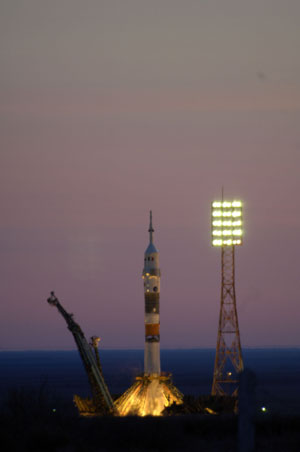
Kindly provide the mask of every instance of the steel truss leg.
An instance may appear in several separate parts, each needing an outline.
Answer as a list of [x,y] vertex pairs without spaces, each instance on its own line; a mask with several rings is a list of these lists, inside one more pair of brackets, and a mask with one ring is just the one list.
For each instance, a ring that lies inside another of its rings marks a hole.
[[219,320],[217,344],[214,370],[212,390],[212,395],[228,395],[237,396],[238,388],[238,373],[243,370],[243,362],[241,350],[240,337],[236,304],[235,285],[235,261],[234,246],[223,246],[221,249],[221,271],[222,275],[221,288],[221,303]]

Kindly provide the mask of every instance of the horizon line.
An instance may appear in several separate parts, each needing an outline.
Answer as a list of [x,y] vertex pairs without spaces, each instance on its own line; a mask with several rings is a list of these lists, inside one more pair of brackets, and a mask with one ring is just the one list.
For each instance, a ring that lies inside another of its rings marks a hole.
[[[16,348],[1,348],[0,353],[3,352],[68,352],[75,351],[79,352],[77,348],[39,348],[28,348],[24,349]],[[242,347],[242,351],[245,350],[271,350],[278,349],[282,350],[287,349],[300,349],[300,345],[269,345],[267,346],[246,346]],[[216,347],[174,347],[170,348],[166,347],[167,348],[161,348],[161,351],[173,351],[206,350],[216,350]],[[144,348],[114,348],[101,348],[100,351],[144,351]]]

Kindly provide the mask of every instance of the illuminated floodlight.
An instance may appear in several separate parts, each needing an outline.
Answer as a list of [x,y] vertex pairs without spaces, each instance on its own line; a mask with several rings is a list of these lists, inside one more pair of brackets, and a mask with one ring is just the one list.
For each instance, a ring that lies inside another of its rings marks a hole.
[[243,221],[242,202],[239,200],[227,201],[229,200],[224,200],[220,201],[214,201],[212,204],[212,246],[233,246],[242,245],[243,231]]
[[212,244],[214,245],[212,246],[222,246],[223,241],[220,239],[217,239],[213,240]]

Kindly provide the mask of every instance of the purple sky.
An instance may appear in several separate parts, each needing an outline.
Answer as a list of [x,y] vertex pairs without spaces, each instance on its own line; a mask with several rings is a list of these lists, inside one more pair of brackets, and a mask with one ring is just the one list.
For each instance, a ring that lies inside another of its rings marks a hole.
[[148,242],[148,210],[153,209],[155,243],[160,252],[162,276],[161,293],[161,347],[215,347],[220,299],[220,252],[210,246],[210,202],[220,197],[222,184],[228,198],[244,199],[245,238],[243,247],[237,249],[236,288],[242,346],[300,346],[299,324],[300,320],[299,236],[300,228],[300,4],[299,0],[217,0],[2,0],[0,8],[0,43],[1,61],[0,94],[1,169],[0,266],[1,307],[0,316],[0,349],[74,349],[73,339],[59,313],[45,302],[51,290],[55,290],[65,308],[74,314],[87,336],[100,334],[103,348],[142,348],[144,341],[144,305],[142,280],[143,254]]

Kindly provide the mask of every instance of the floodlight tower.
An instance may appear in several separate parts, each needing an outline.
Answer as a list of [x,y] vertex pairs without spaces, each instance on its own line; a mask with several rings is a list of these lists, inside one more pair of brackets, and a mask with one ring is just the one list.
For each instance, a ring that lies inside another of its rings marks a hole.
[[216,352],[214,370],[212,390],[212,395],[228,395],[237,396],[238,390],[238,373],[243,370],[243,362],[241,350],[240,337],[236,304],[235,283],[235,246],[242,246],[243,234],[243,225],[242,202],[238,200],[227,201],[226,200],[212,202],[212,245],[221,248],[221,301]]

